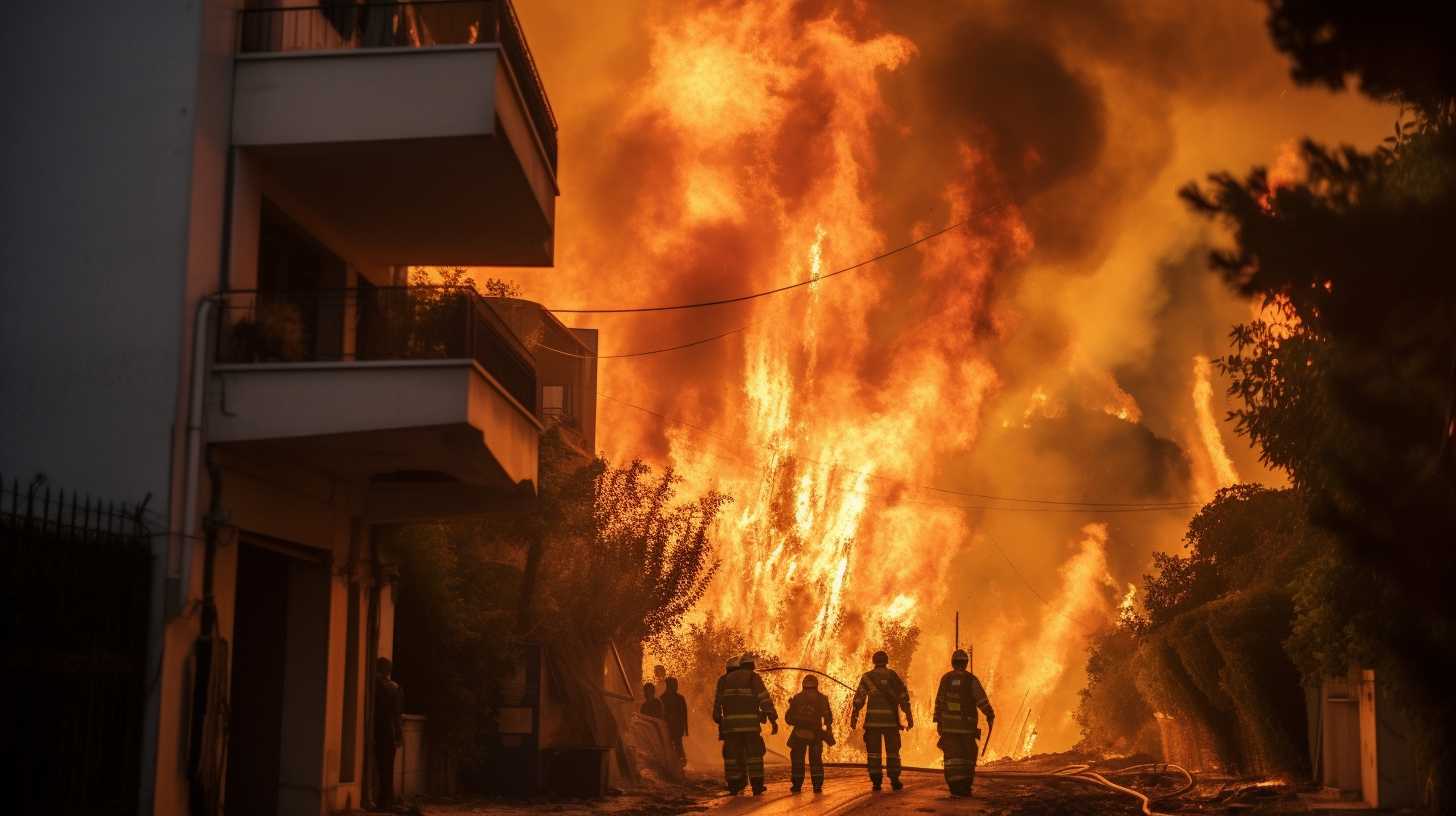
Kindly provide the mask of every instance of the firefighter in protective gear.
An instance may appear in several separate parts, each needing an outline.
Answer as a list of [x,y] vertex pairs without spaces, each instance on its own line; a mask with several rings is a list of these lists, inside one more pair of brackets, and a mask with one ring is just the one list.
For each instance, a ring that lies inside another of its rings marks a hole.
[[727,660],[724,674],[716,681],[712,719],[719,727],[719,738],[721,742],[725,737],[722,725],[722,712],[721,707],[723,683],[726,678],[740,667],[742,658],[736,655]]
[[[855,727],[861,710],[867,707],[864,725],[868,774],[874,790],[880,790],[882,782],[882,745],[884,768],[895,791],[904,787],[900,780],[901,764],[901,729],[908,730],[914,726],[907,687],[897,673],[888,668],[888,655],[882,650],[873,655],[874,668],[862,676],[854,696],[850,723],[851,729]],[[901,726],[899,714],[902,709],[906,715],[905,724]]]
[[985,714],[989,726],[994,720],[995,714],[980,680],[968,671],[969,657],[965,650],[956,649],[951,658],[952,670],[943,676],[939,685],[934,704],[934,718],[940,735],[939,746],[943,750],[945,779],[952,796],[971,796],[978,751],[977,744],[980,734],[977,710]]
[[812,674],[803,679],[801,692],[790,699],[784,718],[791,729],[788,743],[791,765],[791,792],[801,792],[805,774],[805,757],[807,752],[810,775],[814,793],[822,792],[824,773],[822,753],[825,742],[833,744],[832,728],[833,714],[828,698],[818,691],[818,681]]
[[723,745],[724,773],[730,794],[741,793],[746,783],[751,784],[754,795],[764,793],[764,758],[766,747],[760,732],[760,723],[766,720],[772,723],[772,733],[778,733],[778,717],[770,695],[761,678],[754,670],[754,658],[745,654],[737,669],[729,673],[721,680],[714,704],[714,713],[719,722]]

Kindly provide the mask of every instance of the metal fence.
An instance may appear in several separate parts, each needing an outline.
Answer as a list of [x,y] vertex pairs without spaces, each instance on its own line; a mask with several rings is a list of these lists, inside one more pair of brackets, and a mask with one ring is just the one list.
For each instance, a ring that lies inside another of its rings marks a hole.
[[0,553],[5,585],[0,594],[0,629],[3,633],[7,703],[13,718],[6,734],[5,791],[11,813],[130,814],[137,810],[142,742],[141,731],[148,679],[146,662],[152,561],[149,532],[140,508],[51,489],[37,480],[26,484],[0,479]]
[[316,5],[241,10],[238,29],[238,52],[249,53],[378,48],[426,48],[438,46],[497,43],[510,66],[553,170],[557,167],[557,123],[525,36],[510,0],[400,0],[396,2],[337,0]]
[[388,360],[473,359],[533,415],[537,413],[537,376],[529,352],[487,299],[466,287],[407,286],[291,291],[232,291],[223,294],[224,319],[218,322],[217,358],[220,363],[269,363]]

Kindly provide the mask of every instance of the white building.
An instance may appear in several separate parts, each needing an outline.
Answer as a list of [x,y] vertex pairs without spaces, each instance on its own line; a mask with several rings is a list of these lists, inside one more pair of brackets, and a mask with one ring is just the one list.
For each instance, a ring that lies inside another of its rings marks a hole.
[[[399,270],[406,264],[547,266],[553,262],[556,126],[518,23],[506,0],[305,5],[291,0],[103,3],[56,0],[15,6],[6,16],[11,36],[0,65],[9,82],[0,283],[0,474],[37,473],[77,490],[135,501],[148,494],[156,520],[152,665],[158,678],[145,705],[140,813],[187,814],[190,788],[234,813],[324,814],[364,802],[373,657],[391,654],[392,593],[369,531],[379,524],[471,514],[527,501],[534,492],[544,388],[554,410],[591,398],[594,360],[550,383],[493,304],[466,293],[405,288]],[[217,638],[201,641],[211,596]],[[580,431],[590,441],[595,412],[581,408]],[[583,349],[595,349],[594,333],[579,334]],[[194,694],[211,665],[215,681]]]

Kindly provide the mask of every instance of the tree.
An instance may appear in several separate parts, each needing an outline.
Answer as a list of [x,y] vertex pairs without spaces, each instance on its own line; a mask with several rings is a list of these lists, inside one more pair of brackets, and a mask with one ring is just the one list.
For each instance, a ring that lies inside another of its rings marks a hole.
[[714,490],[686,503],[676,501],[682,479],[669,468],[658,475],[640,460],[615,468],[599,458],[582,463],[578,456],[578,466],[542,480],[542,539],[540,597],[534,600],[550,614],[539,615],[537,627],[557,636],[574,638],[588,645],[588,654],[599,655],[609,640],[622,644],[634,644],[662,636],[678,625],[684,615],[700,600],[717,569],[710,533],[718,514],[731,498]]
[[1186,612],[1234,591],[1265,584],[1286,585],[1295,570],[1293,563],[1307,554],[1301,507],[1292,490],[1276,490],[1253,484],[1240,484],[1222,489],[1190,522],[1183,539],[1189,555],[1153,553],[1156,574],[1144,576],[1144,607],[1149,628],[1157,628]]
[[1456,95],[1456,52],[1450,45],[1456,41],[1456,19],[1426,4],[1403,2],[1373,4],[1359,0],[1271,0],[1269,28],[1276,47],[1293,58],[1292,77],[1304,84],[1321,84],[1335,90],[1345,89],[1348,76],[1358,76],[1360,90],[1374,98],[1400,101],[1435,114]]
[[[1219,361],[1241,406],[1233,413],[1240,431],[1257,443],[1266,462],[1288,471],[1311,523],[1327,533],[1334,548],[1312,561],[1302,608],[1307,623],[1326,617],[1303,643],[1324,654],[1355,654],[1364,643],[1421,714],[1429,757],[1446,780],[1456,771],[1456,708],[1445,688],[1456,667],[1456,619],[1446,598],[1456,571],[1450,554],[1456,534],[1456,278],[1450,271],[1449,237],[1456,226],[1456,85],[1450,17],[1438,6],[1274,0],[1269,25],[1277,46],[1293,57],[1295,81],[1341,87],[1352,74],[1366,94],[1409,104],[1415,119],[1399,122],[1384,146],[1370,152],[1304,143],[1305,180],[1276,189],[1260,168],[1240,179],[1222,172],[1181,192],[1193,209],[1230,227],[1234,246],[1212,253],[1211,264],[1237,291],[1263,301],[1271,317],[1239,326],[1232,333],[1233,353]],[[1380,604],[1378,615],[1359,614],[1361,605]],[[1320,602],[1315,589],[1336,593]]]
[[1083,732],[1082,747],[1098,752],[1115,751],[1126,753],[1141,750],[1151,752],[1156,750],[1156,729],[1151,710],[1136,687],[1133,673],[1135,656],[1141,641],[1139,634],[1132,627],[1119,626],[1094,637],[1089,647],[1087,667],[1087,685],[1080,693],[1079,705],[1073,715]]

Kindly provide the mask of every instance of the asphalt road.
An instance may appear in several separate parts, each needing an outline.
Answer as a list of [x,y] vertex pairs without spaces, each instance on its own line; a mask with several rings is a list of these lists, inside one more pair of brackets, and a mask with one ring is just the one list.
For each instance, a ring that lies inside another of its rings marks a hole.
[[1130,799],[1068,782],[977,779],[975,798],[965,799],[950,796],[940,775],[905,772],[903,791],[892,791],[886,781],[883,791],[873,791],[863,770],[828,769],[823,794],[812,794],[806,781],[805,792],[790,794],[786,769],[769,769],[769,790],[760,797],[743,794],[733,798],[725,795],[707,801],[709,812],[715,816],[750,814],[754,816],[839,816],[843,814],[994,814],[998,816],[1050,816],[1054,814],[1123,816],[1140,812]]

